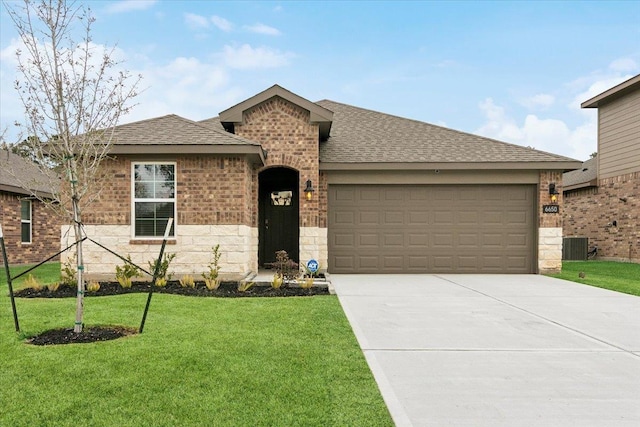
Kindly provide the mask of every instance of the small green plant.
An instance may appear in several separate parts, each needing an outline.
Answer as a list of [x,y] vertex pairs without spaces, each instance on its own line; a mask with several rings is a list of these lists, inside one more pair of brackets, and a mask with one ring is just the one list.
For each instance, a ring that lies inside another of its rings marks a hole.
[[157,278],[155,284],[158,287],[165,287],[167,284],[167,279],[163,277],[159,277],[161,278]]
[[282,275],[278,273],[275,273],[271,282],[271,287],[274,289],[280,289],[284,282],[284,279]]
[[94,293],[100,290],[100,284],[96,281],[90,281],[87,285],[87,291]]
[[179,281],[180,285],[185,288],[195,288],[195,281],[193,276],[189,274],[185,274]]
[[61,283],[66,284],[72,286],[76,284],[77,278],[77,271],[76,258],[75,254],[67,257],[61,267]]
[[220,249],[220,245],[218,244],[212,247],[212,260],[208,268],[208,272],[202,273],[205,283],[206,287],[210,290],[214,290],[219,288],[220,284],[219,273],[220,269],[219,262],[221,255]]
[[41,284],[30,272],[24,282],[26,286],[33,289],[37,291],[41,291],[43,288],[42,284]]
[[311,289],[313,286],[314,281],[314,277],[310,276],[312,277],[302,277],[298,279],[298,283],[301,289]]
[[54,282],[47,285],[47,288],[49,292],[55,292],[59,289],[60,285],[60,282]]
[[237,289],[238,291],[243,293],[246,292],[255,285],[255,282],[241,281],[238,285]]
[[[174,253],[165,253],[162,260],[158,271],[158,275],[156,279],[156,286],[162,286],[166,285],[166,282],[172,279],[174,273],[169,273],[168,271],[170,264],[177,255]],[[149,269],[150,273],[154,273],[156,268],[157,259],[148,261]],[[164,285],[158,285],[158,281],[165,278]]]
[[140,276],[139,269],[132,264],[130,254],[127,257],[127,262],[125,262],[123,266],[116,266],[116,279],[120,285],[124,288],[131,288],[132,284],[132,278]]

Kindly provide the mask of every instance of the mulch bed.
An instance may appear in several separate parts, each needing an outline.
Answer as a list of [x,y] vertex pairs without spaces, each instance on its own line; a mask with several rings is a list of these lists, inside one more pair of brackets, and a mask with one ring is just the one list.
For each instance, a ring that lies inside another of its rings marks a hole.
[[[176,281],[170,281],[163,287],[155,287],[154,293],[164,293],[202,297],[278,297],[328,295],[329,291],[327,285],[315,285],[309,289],[303,289],[296,286],[284,285],[279,289],[274,289],[270,286],[256,285],[243,292],[238,291],[238,282],[222,282],[217,290],[208,290],[203,282],[196,282],[195,288],[183,287]],[[47,345],[85,343],[111,340],[138,333],[138,329],[121,326],[95,326],[91,327],[84,327],[82,333],[74,333],[73,329],[57,329],[46,331],[27,340],[27,343],[35,345]],[[101,282],[99,291],[93,292],[86,292],[86,297],[94,297],[135,293],[149,293],[152,285],[148,282],[134,282],[131,288],[122,288],[118,282]],[[14,292],[14,297],[25,298],[70,298],[76,296],[76,287],[62,284],[56,291],[50,291],[45,287],[38,290],[31,288],[27,288]]]
[[[277,297],[300,296],[328,295],[329,291],[327,285],[315,285],[309,289],[303,289],[296,286],[284,285],[279,289],[274,289],[270,286],[260,285],[255,285],[245,292],[238,291],[238,282],[222,282],[217,290],[208,290],[203,282],[196,282],[194,288],[183,287],[176,281],[169,281],[165,287],[154,287],[153,293],[164,293],[202,297]],[[122,288],[118,282],[101,282],[99,291],[93,292],[86,291],[86,297],[117,295],[132,293],[147,293],[151,291],[151,284],[147,282],[134,282],[131,288]],[[14,297],[25,298],[67,298],[76,296],[76,287],[62,284],[56,291],[50,291],[45,287],[38,290],[31,288],[27,288],[14,292]]]
[[87,343],[111,340],[138,333],[138,329],[121,326],[96,326],[92,327],[85,327],[81,333],[75,333],[72,328],[64,329],[57,329],[46,331],[25,341],[30,344],[43,346],[48,345],[70,344],[77,343]]

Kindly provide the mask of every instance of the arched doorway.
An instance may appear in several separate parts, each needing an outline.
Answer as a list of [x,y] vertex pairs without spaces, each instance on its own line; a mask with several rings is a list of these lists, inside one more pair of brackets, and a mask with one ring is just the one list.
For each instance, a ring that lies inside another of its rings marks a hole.
[[258,202],[259,214],[259,249],[258,258],[259,266],[262,267],[267,263],[275,262],[275,251],[286,250],[290,259],[299,262],[299,171],[283,167],[276,167],[267,169],[259,173],[259,198]]

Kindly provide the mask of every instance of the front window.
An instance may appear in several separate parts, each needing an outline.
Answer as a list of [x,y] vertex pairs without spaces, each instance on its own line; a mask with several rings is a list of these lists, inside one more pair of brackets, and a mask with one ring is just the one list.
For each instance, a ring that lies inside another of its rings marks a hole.
[[32,242],[32,204],[30,200],[21,200],[21,242],[27,244]]
[[[175,193],[176,195],[175,163],[134,163],[133,167],[134,171],[133,187],[134,237],[139,238],[156,238],[163,237],[169,218],[175,218],[176,204]],[[174,226],[172,226],[169,236],[174,237]]]

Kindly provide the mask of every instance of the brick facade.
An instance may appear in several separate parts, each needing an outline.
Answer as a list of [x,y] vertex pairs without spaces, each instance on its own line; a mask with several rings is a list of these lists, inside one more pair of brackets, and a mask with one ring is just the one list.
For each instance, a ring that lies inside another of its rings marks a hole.
[[[59,240],[60,220],[59,216],[38,200],[32,200],[32,243],[21,243],[21,200],[23,196],[4,192],[0,192],[0,223],[2,227],[9,264],[34,264],[43,261],[60,250]],[[3,264],[3,258],[0,256],[0,264]]]
[[589,247],[598,246],[598,258],[625,261],[640,262],[640,171],[611,178],[600,179],[598,187],[589,187],[565,192],[565,208],[563,214],[564,237],[589,237]]
[[[268,153],[265,166],[254,174],[254,208],[257,212],[257,180],[258,174],[261,170],[272,167],[289,167],[299,172],[299,194],[304,194],[305,185],[307,180],[311,180],[318,193],[319,174],[319,131],[318,124],[309,124],[309,112],[279,97],[274,97],[244,112],[243,117],[243,124],[235,124],[235,134],[244,138],[254,141],[259,142]],[[320,196],[317,194],[310,202],[301,197],[300,204],[300,227],[319,227],[319,202]],[[256,215],[254,224],[258,224]]]

